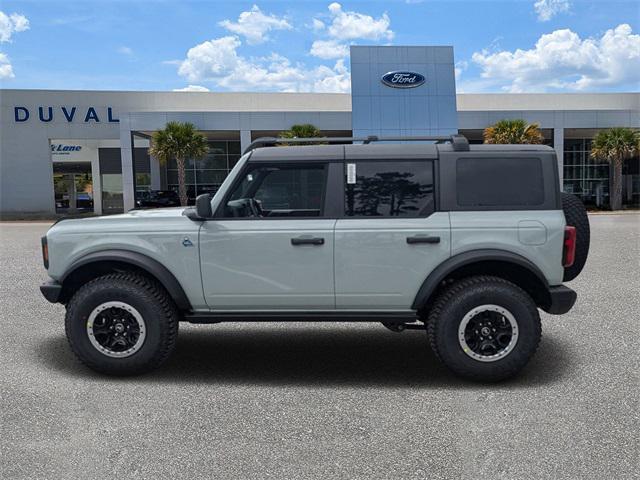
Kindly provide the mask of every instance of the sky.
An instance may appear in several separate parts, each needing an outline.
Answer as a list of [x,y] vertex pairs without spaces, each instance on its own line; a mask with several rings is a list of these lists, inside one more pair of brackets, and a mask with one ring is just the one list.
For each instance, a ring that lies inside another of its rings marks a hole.
[[451,1],[413,0],[361,1],[174,1],[164,0],[58,1],[2,0],[0,7],[0,88],[111,90],[142,90],[350,92],[349,45],[450,45],[454,46],[457,92],[607,92],[640,91],[640,1],[572,0]]

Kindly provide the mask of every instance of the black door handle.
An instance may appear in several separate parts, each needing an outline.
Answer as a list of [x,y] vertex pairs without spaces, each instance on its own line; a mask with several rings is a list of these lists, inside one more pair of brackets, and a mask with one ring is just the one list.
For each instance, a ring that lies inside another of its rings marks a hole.
[[299,237],[295,238],[291,238],[291,244],[295,246],[300,245],[323,245],[324,243],[324,238],[316,237]]
[[407,237],[406,240],[407,244],[417,244],[422,243],[435,244],[440,243],[440,238],[441,237],[437,236],[415,235],[417,236]]

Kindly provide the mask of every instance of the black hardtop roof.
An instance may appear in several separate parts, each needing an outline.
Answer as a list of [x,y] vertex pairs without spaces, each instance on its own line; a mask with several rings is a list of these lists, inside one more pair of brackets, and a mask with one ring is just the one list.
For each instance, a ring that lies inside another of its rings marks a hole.
[[554,151],[554,149],[548,145],[528,144],[479,144],[475,145],[470,145],[470,151],[515,151],[519,152],[524,151]]
[[[256,148],[251,151],[250,161],[258,161],[273,162],[287,160],[300,160],[304,161],[311,160],[323,161],[349,159],[381,159],[398,160],[412,158],[422,158],[437,159],[439,152],[453,152],[454,150],[450,144],[406,143],[377,143],[375,144],[321,145],[307,145],[277,146]],[[505,145],[483,144],[481,145],[469,145],[469,152],[480,152],[485,153],[493,151],[502,152],[514,152],[539,151],[553,152],[553,148],[545,145]]]

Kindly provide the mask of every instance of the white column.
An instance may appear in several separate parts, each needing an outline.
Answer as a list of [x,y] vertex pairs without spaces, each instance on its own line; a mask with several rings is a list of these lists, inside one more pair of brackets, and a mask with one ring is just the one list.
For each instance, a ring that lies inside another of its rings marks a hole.
[[251,130],[242,130],[241,129],[240,134],[241,152],[244,153],[245,149],[250,145],[252,141],[251,138]]
[[102,196],[101,181],[99,161],[99,149],[96,149],[96,155],[91,160],[92,185],[93,193],[93,199],[94,213],[98,215],[102,215]]
[[554,144],[554,148],[556,152],[558,164],[560,188],[562,192],[564,190],[563,183],[563,171],[564,161],[563,157],[564,151],[564,128],[559,128],[555,127],[553,131],[554,139],[553,137]]
[[120,158],[122,162],[122,198],[124,205],[124,211],[127,212],[136,207],[136,196],[133,190],[133,154],[131,142],[131,130],[129,120],[129,116],[126,114],[120,116]]
[[133,171],[133,157],[131,135],[130,124],[128,115],[121,114],[120,119],[120,134],[121,156],[123,191],[123,200],[125,213],[135,207],[135,197]]

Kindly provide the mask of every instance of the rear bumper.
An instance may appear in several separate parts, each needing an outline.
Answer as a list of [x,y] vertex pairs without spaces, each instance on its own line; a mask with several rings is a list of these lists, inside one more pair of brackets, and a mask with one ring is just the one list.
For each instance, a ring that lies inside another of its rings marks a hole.
[[54,303],[58,303],[62,290],[62,285],[55,281],[51,280],[51,281],[46,282],[39,287],[43,295],[49,302]]
[[559,286],[549,287],[548,293],[549,291],[550,304],[545,308],[542,309],[548,313],[557,315],[566,313],[571,310],[575,303],[577,298],[577,293],[568,287],[559,284]]

